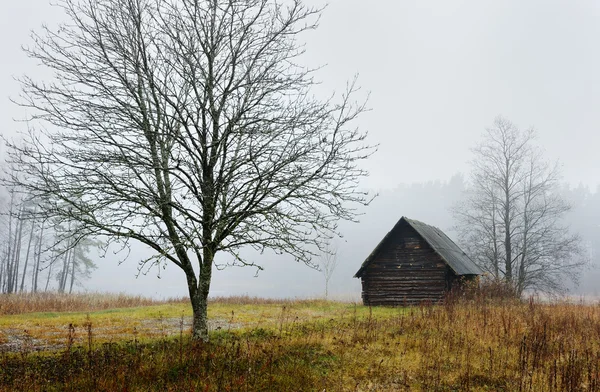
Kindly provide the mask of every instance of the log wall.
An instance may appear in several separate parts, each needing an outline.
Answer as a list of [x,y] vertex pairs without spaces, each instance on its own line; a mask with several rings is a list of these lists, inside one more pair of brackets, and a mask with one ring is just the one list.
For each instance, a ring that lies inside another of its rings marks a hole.
[[364,305],[389,305],[393,306],[426,302],[440,302],[454,279],[454,273],[443,260],[412,227],[406,224],[395,228],[387,243],[383,244],[378,253],[366,268],[361,277],[362,285],[362,297]]

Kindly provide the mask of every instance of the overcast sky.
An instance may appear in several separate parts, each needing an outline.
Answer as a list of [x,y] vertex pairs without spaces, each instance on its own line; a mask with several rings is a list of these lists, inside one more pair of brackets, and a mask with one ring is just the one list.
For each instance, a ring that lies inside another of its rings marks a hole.
[[[341,90],[347,80],[358,73],[360,86],[370,92],[369,111],[359,121],[360,127],[369,131],[371,143],[380,143],[379,152],[367,163],[372,176],[364,184],[371,189],[394,189],[398,184],[449,179],[454,173],[468,171],[469,150],[483,131],[499,113],[522,127],[536,127],[539,142],[550,159],[560,159],[565,182],[575,185],[582,183],[594,189],[600,184],[600,157],[598,150],[600,115],[600,3],[593,1],[506,0],[474,1],[330,0],[318,30],[307,35],[307,65],[328,64],[320,74],[324,88]],[[9,136],[25,126],[12,120],[25,114],[8,100],[19,95],[19,87],[13,78],[26,72],[37,77],[42,71],[21,53],[20,46],[30,43],[29,32],[45,22],[56,23],[61,17],[59,10],[49,6],[48,0],[5,0],[0,3],[0,131]],[[253,279],[253,271],[233,270],[214,274],[213,295],[246,293],[253,295],[300,296],[320,294],[322,286],[319,274],[289,261],[267,257],[267,271]],[[89,286],[94,289],[136,292],[161,296],[185,295],[183,276],[174,268],[168,268],[160,281],[151,276],[134,280],[135,260],[144,249],[137,249],[123,266],[117,268],[114,256],[107,258]],[[391,226],[383,222],[369,242],[360,247],[343,245],[345,270],[354,271]],[[347,275],[338,280],[337,292],[344,295],[357,295],[359,284]],[[400,207],[390,223],[405,215],[424,220],[414,208],[406,212]],[[361,225],[348,229],[361,233]]]

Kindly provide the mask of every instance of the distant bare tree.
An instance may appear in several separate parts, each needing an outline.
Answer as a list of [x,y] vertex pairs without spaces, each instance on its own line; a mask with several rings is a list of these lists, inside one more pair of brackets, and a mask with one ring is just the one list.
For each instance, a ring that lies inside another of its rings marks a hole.
[[[28,222],[30,226],[25,258],[24,263],[21,279],[20,287],[19,292],[23,292],[25,288],[25,282],[31,251],[34,240],[34,235],[36,227],[36,223],[35,219],[32,219]],[[32,215],[35,216],[37,215],[35,209]]]
[[527,289],[551,293],[563,292],[567,279],[576,280],[587,259],[585,250],[578,235],[571,234],[562,219],[571,207],[559,196],[559,173],[557,165],[549,165],[543,158],[540,150],[534,146],[534,131],[530,130],[523,132],[506,119],[498,117],[491,128],[486,131],[482,142],[473,150],[475,157],[472,163],[471,182],[466,199],[454,209],[462,244],[474,260],[495,278],[507,282],[519,296]]
[[321,255],[319,257],[319,271],[323,274],[325,282],[325,298],[328,298],[329,294],[329,283],[333,275],[338,263],[338,259],[337,254],[338,251],[337,246],[327,245],[322,251]]
[[[101,244],[88,238],[84,238],[75,243],[67,241],[59,241],[58,244],[66,245],[66,248],[59,251],[60,257],[55,258],[54,262],[57,262],[60,269],[56,276],[58,284],[57,291],[60,293],[72,293],[75,282],[80,283],[84,279],[91,277],[91,272],[97,268],[95,264],[88,256],[92,248],[98,248]],[[69,227],[69,231],[60,235],[69,235],[72,242],[71,230],[78,230],[73,227]]]
[[[38,292],[40,274],[41,270],[47,270],[48,279],[52,276],[48,267],[65,253],[73,254],[71,247],[79,247],[79,257],[74,259],[69,273],[71,277],[71,288],[74,283],[90,277],[90,272],[96,267],[87,257],[90,246],[100,247],[99,243],[83,237],[79,242],[69,246],[68,240],[66,246],[62,238],[72,238],[76,228],[65,230],[59,225],[54,225],[55,219],[50,222],[46,212],[46,203],[41,199],[32,197],[25,188],[18,184],[22,182],[17,179],[20,171],[13,165],[0,165],[0,293],[22,293],[27,291]],[[65,292],[65,283],[61,283],[60,279],[56,289],[60,292]],[[86,268],[75,268],[80,265]],[[87,244],[82,248],[81,243]]]
[[32,274],[31,291],[35,293],[38,291],[39,276],[42,266],[42,250],[44,238],[45,224],[45,220],[42,220],[39,232],[37,236],[35,245],[34,254],[34,262]]
[[3,194],[4,189],[0,188],[0,293],[4,293],[6,287],[7,271],[9,257],[9,253],[8,249],[10,240],[10,232],[8,226],[8,196]]
[[[99,247],[98,243],[84,237],[80,242],[67,247],[57,236],[73,238],[73,232],[59,230],[55,227],[48,231],[46,219],[36,220],[44,214],[43,210],[37,210],[45,204],[28,197],[16,188],[5,189],[0,187],[0,193],[6,193],[10,196],[0,209],[0,293],[21,293],[30,290],[34,292],[38,291],[40,271],[48,268],[50,264],[60,261],[65,261],[60,256],[68,256],[69,264],[69,270],[63,280],[59,279],[57,290],[64,293],[69,279],[71,283],[69,287],[70,292],[74,283],[90,277],[90,272],[96,267],[87,256],[91,246]],[[30,281],[32,286],[27,286]]]
[[7,216],[8,221],[5,241],[6,256],[3,258],[4,264],[1,286],[1,291],[7,293],[13,293],[18,291],[18,282],[19,270],[21,259],[21,248],[23,232],[23,228],[26,221],[23,215],[24,205],[19,195],[15,189],[9,189],[10,199],[6,210],[2,212]]
[[[0,258],[0,292],[9,293],[23,292],[25,288],[25,278],[27,274],[29,263],[33,236],[36,226],[35,221],[28,219],[27,208],[27,204],[23,202],[23,198],[17,189],[0,189],[0,191],[4,191],[9,195],[9,199],[0,210],[2,228],[0,230],[0,245],[1,249]],[[25,251],[25,257],[23,257],[23,251]],[[25,249],[22,248],[25,243]]]
[[171,262],[184,271],[193,311],[193,337],[207,339],[207,303],[215,255],[222,252],[233,256],[233,264],[256,265],[238,252],[243,247],[287,253],[314,267],[312,258],[337,231],[337,219],[353,220],[355,206],[368,204],[370,196],[357,190],[358,181],[367,173],[356,165],[375,151],[351,123],[364,109],[364,104],[353,102],[357,87],[351,82],[339,101],[317,99],[312,95],[313,71],[297,65],[303,48],[298,40],[301,33],[315,28],[321,10],[307,7],[299,0],[203,0],[59,0],[70,20],[59,28],[34,35],[35,45],[27,53],[52,71],[56,78],[43,83],[24,77],[22,104],[34,113],[32,121],[45,124],[39,131],[29,133],[24,147],[10,145],[12,161],[22,169],[22,177],[14,180],[33,196],[50,201],[46,214],[51,218],[80,224],[76,236],[107,235],[114,241],[139,241],[157,252],[147,263]]

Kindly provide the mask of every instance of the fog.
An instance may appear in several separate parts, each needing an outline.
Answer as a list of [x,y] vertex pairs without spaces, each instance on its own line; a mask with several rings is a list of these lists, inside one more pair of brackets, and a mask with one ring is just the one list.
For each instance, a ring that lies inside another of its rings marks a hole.
[[[321,19],[320,28],[307,35],[305,62],[308,66],[327,65],[317,74],[323,83],[317,94],[341,90],[356,73],[371,110],[360,117],[356,125],[369,132],[369,142],[379,145],[379,151],[364,164],[371,173],[361,186],[379,196],[357,217],[359,223],[342,223],[342,238],[337,241],[339,263],[331,282],[332,296],[345,299],[359,299],[360,282],[352,277],[362,262],[402,215],[442,228],[454,238],[451,208],[460,198],[468,173],[472,147],[497,115],[502,115],[522,128],[534,127],[548,161],[560,160],[564,194],[575,206],[567,219],[572,228],[581,234],[589,248],[594,262],[572,294],[598,295],[598,268],[600,200],[600,156],[597,152],[600,121],[600,46],[600,4],[587,1],[430,1],[385,1],[331,0]],[[13,79],[26,73],[42,79],[44,71],[22,53],[21,46],[31,44],[29,32],[45,23],[56,24],[62,13],[45,0],[22,0],[0,2],[0,133],[11,138],[27,127],[21,120],[28,114],[9,100],[19,96],[19,84]],[[254,268],[230,268],[213,273],[212,296],[240,295],[279,297],[322,297],[325,285],[322,274],[287,257],[267,253],[251,258],[265,268],[257,274]],[[134,244],[128,258],[108,252],[104,258],[97,257],[98,270],[80,290],[124,292],[162,297],[187,295],[184,274],[174,264],[160,270],[160,280],[156,268],[136,278],[137,262],[152,253],[146,248]],[[218,262],[228,262],[226,254]]]

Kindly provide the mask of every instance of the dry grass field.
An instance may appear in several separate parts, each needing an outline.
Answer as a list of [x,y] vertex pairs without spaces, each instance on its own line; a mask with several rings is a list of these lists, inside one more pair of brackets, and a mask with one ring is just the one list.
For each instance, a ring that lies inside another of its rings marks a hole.
[[489,300],[449,301],[445,305],[397,308],[369,308],[360,305],[319,300],[283,301],[242,297],[212,300],[209,313],[213,324],[210,344],[200,344],[189,341],[189,306],[182,300],[159,302],[115,296],[96,296],[89,308],[80,296],[53,300],[46,297],[49,308],[30,297],[0,299],[4,305],[10,301],[13,305],[0,308],[0,391],[340,391],[600,391],[600,306],[592,304],[546,303]]

